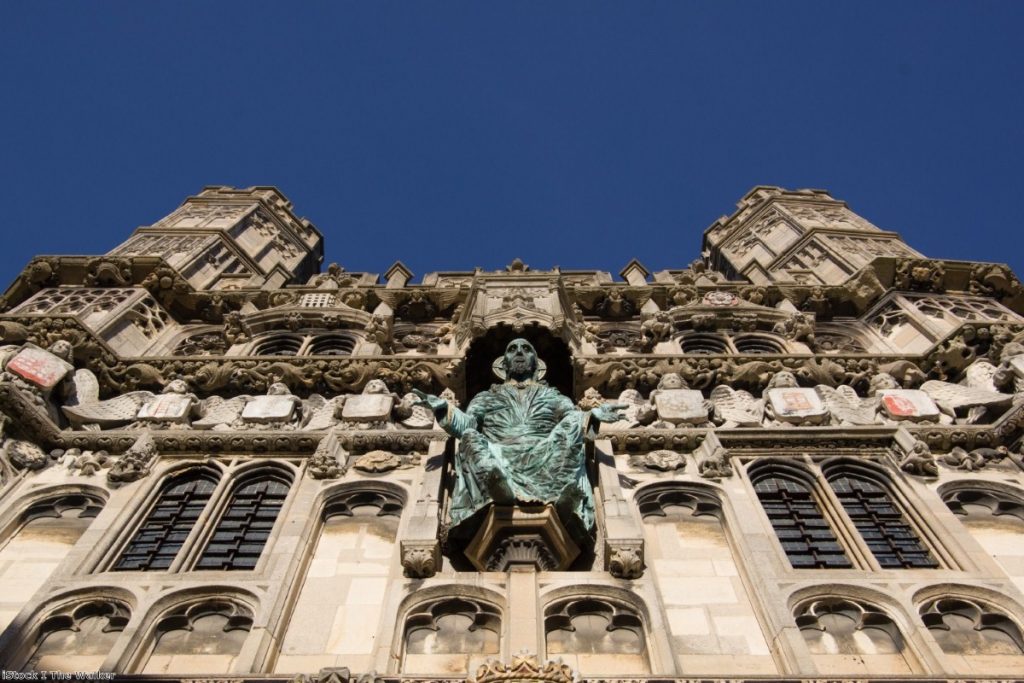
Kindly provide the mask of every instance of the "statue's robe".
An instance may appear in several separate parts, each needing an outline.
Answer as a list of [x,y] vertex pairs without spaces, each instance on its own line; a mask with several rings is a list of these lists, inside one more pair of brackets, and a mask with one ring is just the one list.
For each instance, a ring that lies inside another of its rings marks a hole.
[[589,411],[579,411],[570,399],[544,384],[528,382],[520,386],[509,381],[477,395],[463,412],[451,406],[440,424],[446,431],[462,440],[455,459],[456,479],[449,513],[453,530],[490,504],[549,503],[554,505],[561,521],[575,538],[582,540],[590,534],[595,520],[593,492],[586,471],[584,443],[591,420]]

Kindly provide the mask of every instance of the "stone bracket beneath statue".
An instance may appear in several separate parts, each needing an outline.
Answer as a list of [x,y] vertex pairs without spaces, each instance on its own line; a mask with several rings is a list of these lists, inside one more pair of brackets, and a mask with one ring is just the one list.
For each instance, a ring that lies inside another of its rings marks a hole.
[[465,555],[479,571],[506,571],[516,565],[531,565],[539,571],[559,571],[567,569],[580,553],[580,549],[572,539],[551,504],[530,506],[522,505],[495,505],[490,508],[479,530],[465,550]]
[[611,440],[599,439],[594,442],[594,456],[597,462],[599,483],[601,492],[601,510],[602,530],[604,538],[604,568],[617,578],[630,579],[640,578],[644,568],[644,543],[642,530],[631,510],[632,506],[623,495],[612,452]]
[[401,560],[406,576],[413,578],[428,578],[438,572],[441,566],[440,526],[439,522],[441,487],[447,442],[442,438],[430,442],[427,452],[427,464],[415,501],[410,505],[408,525],[400,538]]

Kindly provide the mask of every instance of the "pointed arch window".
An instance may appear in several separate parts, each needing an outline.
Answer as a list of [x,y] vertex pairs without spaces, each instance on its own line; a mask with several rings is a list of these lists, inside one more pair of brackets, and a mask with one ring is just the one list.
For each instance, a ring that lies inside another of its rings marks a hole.
[[755,491],[787,557],[794,568],[851,568],[851,563],[824,515],[809,483],[794,474],[773,466],[758,468],[751,476]]
[[863,474],[844,468],[827,474],[830,486],[868,547],[882,568],[935,568],[939,566],[929,551],[922,543],[891,494],[878,482]]
[[215,472],[205,469],[192,469],[171,478],[164,484],[154,505],[112,569],[116,571],[133,570],[137,571],[166,570],[171,566],[210,499],[220,478]]
[[292,481],[290,475],[277,471],[262,471],[243,480],[235,487],[214,531],[195,568],[202,569],[250,570],[255,568],[286,499]]

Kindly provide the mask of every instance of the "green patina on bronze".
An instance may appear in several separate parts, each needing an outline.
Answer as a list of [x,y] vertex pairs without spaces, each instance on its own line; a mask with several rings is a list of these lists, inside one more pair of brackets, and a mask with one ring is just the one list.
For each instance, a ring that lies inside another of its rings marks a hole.
[[549,503],[554,505],[560,519],[575,539],[583,541],[589,537],[595,522],[594,499],[586,471],[584,440],[596,433],[597,423],[621,420],[618,404],[606,404],[590,411],[580,411],[570,399],[542,381],[545,366],[530,343],[524,339],[515,339],[508,344],[504,355],[494,363],[493,370],[504,381],[475,396],[464,412],[438,397],[417,392],[435,414],[441,427],[460,440],[455,462],[456,479],[449,512],[452,530],[458,534],[460,526],[491,504],[503,505]]

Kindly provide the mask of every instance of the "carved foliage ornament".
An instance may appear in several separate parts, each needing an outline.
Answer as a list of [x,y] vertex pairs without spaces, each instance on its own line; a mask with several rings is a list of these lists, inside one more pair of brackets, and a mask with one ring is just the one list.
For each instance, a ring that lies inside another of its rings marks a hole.
[[470,679],[469,683],[573,683],[574,673],[570,667],[559,660],[549,661],[542,664],[534,654],[523,651],[513,655],[512,663],[506,664],[493,659],[489,660],[478,668],[474,678]]

